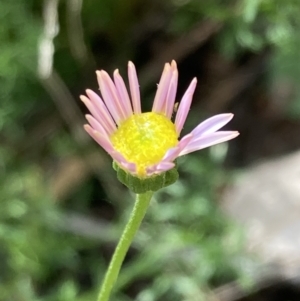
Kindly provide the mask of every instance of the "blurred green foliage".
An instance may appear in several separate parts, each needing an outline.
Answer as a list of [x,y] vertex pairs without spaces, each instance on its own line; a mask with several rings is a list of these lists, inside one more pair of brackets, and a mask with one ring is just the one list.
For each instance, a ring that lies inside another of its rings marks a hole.
[[[241,232],[232,224],[228,223],[212,201],[215,189],[212,184],[219,186],[223,177],[213,164],[202,158],[191,157],[180,164],[184,180],[180,181],[159,193],[149,209],[148,215],[134,243],[136,255],[124,264],[117,287],[121,292],[134,283],[144,281],[149,284],[137,295],[137,300],[179,300],[183,298],[187,300],[204,299],[210,285],[214,286],[236,278],[242,271],[240,263]],[[37,166],[20,166],[15,170],[6,175],[1,183],[1,214],[0,235],[1,245],[0,252],[2,260],[0,292],[1,300],[75,300],[92,300],[95,296],[95,289],[99,279],[103,276],[106,263],[99,252],[99,248],[108,242],[96,240],[69,233],[64,225],[68,212],[57,207],[47,187],[40,170]],[[132,200],[126,200],[127,209],[121,213],[118,225],[109,225],[114,231],[110,238],[115,243],[131,208]],[[91,279],[87,290],[82,287],[82,276]],[[130,300],[121,293],[116,296],[116,300]]]
[[[76,212],[87,218],[93,215],[94,182],[89,178],[82,181],[67,200],[55,200],[49,178],[55,171],[55,166],[69,154],[82,155],[83,148],[88,153],[91,147],[79,145],[64,122],[41,143],[29,134],[34,127],[49,116],[54,115],[61,121],[63,113],[58,111],[37,75],[38,45],[43,29],[43,1],[1,0],[0,5],[0,84],[1,90],[0,105],[0,199],[1,203],[0,220],[0,301],[43,301],[94,300],[109,258],[132,204],[131,196],[124,194],[122,204],[116,200],[109,199],[100,183],[96,185],[106,205],[113,208],[114,218],[106,222],[112,231],[110,238],[95,238],[71,231],[65,225],[71,207],[76,211],[76,201],[81,201],[82,211]],[[245,268],[242,263],[246,260],[240,253],[241,241],[241,231],[226,219],[218,209],[216,190],[228,181],[219,164],[213,162],[208,152],[182,159],[180,163],[181,181],[157,194],[122,270],[117,286],[118,291],[115,300],[128,301],[134,298],[139,301],[166,300],[204,300],[212,288],[234,279],[243,280]],[[101,62],[101,66],[113,66],[135,58],[143,59],[143,54],[135,46],[139,24],[156,16],[162,19],[160,31],[162,36],[178,37],[203,20],[211,19],[221,23],[222,27],[215,40],[221,52],[233,60],[246,51],[259,51],[266,48],[273,48],[272,78],[287,76],[296,84],[300,68],[294,63],[299,61],[299,23],[300,1],[266,0],[215,1],[175,0],[166,2],[150,1],[99,1],[85,0],[81,10],[84,38],[88,51],[90,64]],[[88,80],[85,76],[87,72],[74,57],[68,39],[71,31],[67,28],[68,4],[73,1],[61,1],[58,8],[60,24],[60,32],[55,41],[54,67],[75,95],[83,92],[77,89]],[[292,112],[300,113],[300,89],[296,94]],[[112,174],[113,170],[102,170],[102,174]],[[24,144],[30,140],[31,144],[24,150]]]
[[24,1],[20,0],[12,1],[6,0],[0,2],[0,18],[1,22],[0,37],[1,52],[0,55],[0,83],[1,91],[0,100],[1,104],[0,111],[0,130],[4,135],[3,139],[7,140],[10,144],[22,143],[22,139],[26,136],[26,127],[29,119],[43,111],[48,111],[52,106],[51,101],[40,101],[47,98],[46,94],[43,90],[36,76],[37,60],[37,46],[42,24],[41,19],[35,16],[32,10],[32,1]]

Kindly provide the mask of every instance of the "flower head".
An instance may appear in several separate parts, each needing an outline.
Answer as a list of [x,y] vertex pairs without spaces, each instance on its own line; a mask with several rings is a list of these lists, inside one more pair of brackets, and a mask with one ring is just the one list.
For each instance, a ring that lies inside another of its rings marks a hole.
[[130,61],[128,65],[128,72],[130,97],[122,77],[116,69],[113,75],[113,80],[104,70],[96,72],[102,97],[90,90],[86,91],[87,96],[81,96],[81,100],[85,103],[91,114],[85,116],[90,124],[84,125],[85,129],[96,142],[101,145],[119,167],[128,174],[144,179],[166,172],[174,167],[176,158],[181,156],[234,138],[240,134],[236,131],[217,131],[232,119],[233,114],[219,114],[204,121],[188,134],[180,139],[180,134],[188,114],[197,82],[196,78],[193,79],[180,102],[174,122],[171,120],[174,109],[178,78],[177,64],[173,60],[171,64],[166,63],[158,87],[151,112],[142,113],[139,86],[135,65]]

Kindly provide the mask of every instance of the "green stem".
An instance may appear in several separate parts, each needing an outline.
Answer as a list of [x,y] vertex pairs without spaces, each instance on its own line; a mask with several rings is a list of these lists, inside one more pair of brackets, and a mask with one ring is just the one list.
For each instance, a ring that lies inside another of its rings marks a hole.
[[152,196],[154,192],[148,192],[141,194],[137,194],[135,204],[132,212],[128,222],[124,230],[117,246],[105,275],[97,301],[108,301],[112,289],[116,281],[122,264],[127,252],[138,229],[145,215]]

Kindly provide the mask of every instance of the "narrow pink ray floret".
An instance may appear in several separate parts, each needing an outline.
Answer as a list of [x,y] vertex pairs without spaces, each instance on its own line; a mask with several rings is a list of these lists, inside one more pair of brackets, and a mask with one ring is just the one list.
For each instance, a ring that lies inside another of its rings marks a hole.
[[235,138],[240,134],[236,131],[218,131],[234,117],[229,113],[216,115],[204,121],[188,134],[179,139],[180,135],[188,114],[197,82],[196,78],[193,79],[180,102],[174,123],[171,118],[173,114],[178,80],[178,72],[176,63],[172,60],[171,64],[166,63],[159,83],[151,112],[142,113],[139,86],[135,65],[131,62],[128,63],[129,94],[123,79],[116,69],[113,75],[113,79],[103,70],[96,72],[102,97],[90,90],[86,91],[87,96],[80,97],[90,112],[86,117],[89,124],[85,125],[85,129],[89,134],[113,159],[123,170],[135,176],[143,178],[162,173],[174,167],[176,158],[201,149]]

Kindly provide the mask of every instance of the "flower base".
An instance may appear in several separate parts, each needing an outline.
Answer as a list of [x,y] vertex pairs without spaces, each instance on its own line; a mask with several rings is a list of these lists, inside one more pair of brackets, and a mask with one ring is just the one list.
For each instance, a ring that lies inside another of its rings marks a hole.
[[126,186],[136,194],[140,194],[145,193],[150,191],[154,192],[160,189],[168,186],[176,182],[179,176],[176,166],[172,169],[162,173],[158,175],[154,175],[149,177],[144,178],[140,178],[128,173],[121,168],[119,166],[114,160],[113,162],[113,167],[116,171],[118,180]]

